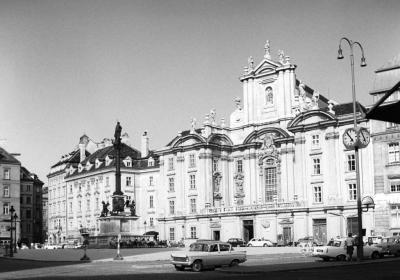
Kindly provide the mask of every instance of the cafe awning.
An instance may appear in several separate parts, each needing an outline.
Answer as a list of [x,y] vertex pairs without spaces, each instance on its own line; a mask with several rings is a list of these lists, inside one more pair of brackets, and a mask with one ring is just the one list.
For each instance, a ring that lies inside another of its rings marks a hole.
[[392,102],[383,103],[392,95],[397,92],[400,88],[400,80],[396,85],[386,92],[384,96],[371,108],[366,112],[365,117],[368,119],[372,119],[389,122],[400,124],[400,100],[396,100]]

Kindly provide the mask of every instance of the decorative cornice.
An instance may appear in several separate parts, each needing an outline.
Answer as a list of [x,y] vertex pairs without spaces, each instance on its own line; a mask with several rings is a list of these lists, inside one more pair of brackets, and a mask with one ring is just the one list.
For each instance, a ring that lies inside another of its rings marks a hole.
[[293,148],[281,148],[280,153],[283,154],[287,154],[294,153],[295,151],[295,149]]
[[245,160],[252,159],[256,159],[257,158],[257,154],[255,153],[249,153],[251,154],[247,154],[243,156],[244,161]]
[[178,156],[177,159],[178,162],[184,162],[185,158],[184,156]]
[[212,157],[213,156],[209,153],[200,153],[199,155],[199,159],[211,159]]

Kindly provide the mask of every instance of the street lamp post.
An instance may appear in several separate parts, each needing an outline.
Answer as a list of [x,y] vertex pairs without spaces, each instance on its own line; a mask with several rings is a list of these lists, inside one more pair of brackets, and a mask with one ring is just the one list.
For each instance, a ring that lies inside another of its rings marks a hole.
[[[357,200],[358,229],[358,236],[357,257],[359,261],[363,259],[363,242],[362,219],[362,207],[361,200],[360,181],[359,158],[359,147],[357,141],[354,142],[356,143],[354,146],[355,154],[356,176]],[[340,39],[338,53],[338,59],[344,59],[342,52],[341,43],[344,41],[348,43],[350,48],[351,76],[352,74],[352,91],[353,111],[353,115],[354,129],[357,133],[358,129],[357,127],[356,104],[355,79],[354,70],[354,58],[353,49],[354,45],[358,45],[362,53],[361,62],[361,67],[365,67],[366,63],[363,48],[359,42],[355,42],[345,37]]]
[[146,227],[147,223],[148,222],[144,221],[144,227],[145,231],[144,234],[146,234]]
[[9,212],[10,210],[10,225],[11,223],[10,232],[10,251],[9,256],[12,257],[13,257],[14,252],[13,241],[13,217],[15,210],[13,206],[11,205]]
[[17,222],[18,216],[15,212],[13,216],[14,224],[14,249],[13,247],[14,253],[17,253]]

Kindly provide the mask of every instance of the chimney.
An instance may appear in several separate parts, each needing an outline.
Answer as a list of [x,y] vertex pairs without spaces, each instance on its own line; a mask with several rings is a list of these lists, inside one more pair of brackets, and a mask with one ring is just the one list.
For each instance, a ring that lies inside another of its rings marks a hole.
[[149,152],[149,139],[147,133],[147,131],[145,131],[142,136],[141,141],[141,157],[143,158],[147,156]]
[[122,136],[121,138],[121,142],[129,146],[131,146],[129,134],[128,136],[128,133],[125,132]]

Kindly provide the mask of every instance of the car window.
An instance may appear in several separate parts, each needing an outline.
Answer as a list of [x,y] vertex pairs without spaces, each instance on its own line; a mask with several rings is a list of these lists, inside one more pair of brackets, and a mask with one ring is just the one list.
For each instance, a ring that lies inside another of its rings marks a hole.
[[189,251],[208,251],[208,245],[206,244],[198,243],[194,243],[190,245],[190,247]]
[[210,252],[218,252],[218,245],[216,244],[212,245],[210,247]]
[[337,247],[341,247],[341,241],[337,241],[333,242],[333,245],[331,246]]
[[228,244],[222,244],[218,245],[220,246],[220,251],[229,251],[230,247]]

